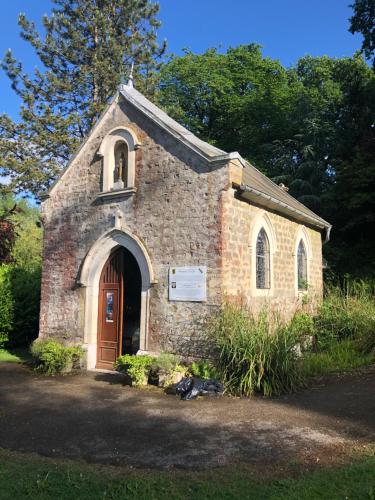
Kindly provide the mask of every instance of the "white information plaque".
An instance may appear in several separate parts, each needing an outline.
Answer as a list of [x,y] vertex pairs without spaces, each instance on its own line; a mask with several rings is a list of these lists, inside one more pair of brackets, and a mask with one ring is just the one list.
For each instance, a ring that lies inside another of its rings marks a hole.
[[190,267],[173,267],[169,269],[169,301],[190,301],[197,302],[206,301],[206,266],[192,266]]

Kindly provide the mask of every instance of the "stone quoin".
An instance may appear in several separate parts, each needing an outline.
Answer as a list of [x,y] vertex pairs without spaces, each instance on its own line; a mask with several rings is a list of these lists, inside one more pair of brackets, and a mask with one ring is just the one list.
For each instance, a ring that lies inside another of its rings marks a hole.
[[268,307],[290,317],[297,310],[307,293],[313,309],[322,297],[322,243],[329,238],[330,225],[287,193],[285,186],[277,186],[237,153],[227,153],[199,139],[168,116],[136,90],[131,83],[121,86],[80,148],[42,202],[44,239],[41,309],[40,316],[40,338],[52,337],[67,343],[82,343],[87,351],[87,368],[112,368],[115,359],[119,354],[168,351],[186,356],[205,355],[204,321],[227,300],[245,304],[255,311]]

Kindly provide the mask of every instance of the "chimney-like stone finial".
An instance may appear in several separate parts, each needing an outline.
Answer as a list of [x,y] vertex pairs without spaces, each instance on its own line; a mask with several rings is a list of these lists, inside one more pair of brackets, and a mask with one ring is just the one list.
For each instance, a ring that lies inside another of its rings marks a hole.
[[127,82],[123,73],[121,76],[121,80],[119,85],[118,88],[119,91],[123,91],[127,89],[125,88],[133,88],[134,85],[133,84],[134,76],[133,78],[134,63],[132,63],[131,66],[130,72]]

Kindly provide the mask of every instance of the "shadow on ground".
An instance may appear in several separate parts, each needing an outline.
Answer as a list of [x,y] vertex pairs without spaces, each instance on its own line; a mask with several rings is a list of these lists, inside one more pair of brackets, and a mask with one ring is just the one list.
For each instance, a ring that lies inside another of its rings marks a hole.
[[225,397],[184,402],[155,388],[140,390],[123,385],[123,380],[117,375],[93,373],[61,377],[45,377],[34,373],[21,365],[0,364],[0,447],[21,452],[35,452],[41,455],[83,460],[93,462],[149,467],[208,467],[240,462],[271,464],[281,460],[315,460],[320,457],[329,461],[354,444],[374,442],[375,433],[375,409],[373,395],[375,391],[375,368],[363,374],[349,376],[326,385],[316,386],[297,394],[269,399],[264,398],[242,399]]

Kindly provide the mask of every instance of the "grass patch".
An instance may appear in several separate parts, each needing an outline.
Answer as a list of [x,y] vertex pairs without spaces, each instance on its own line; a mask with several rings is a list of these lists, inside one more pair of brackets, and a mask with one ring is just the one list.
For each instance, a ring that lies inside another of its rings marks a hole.
[[324,351],[316,353],[306,353],[303,358],[302,365],[302,369],[305,376],[308,377],[318,376],[335,373],[349,372],[363,366],[371,364],[374,360],[374,355],[364,353],[359,350],[358,349],[356,341],[352,340],[345,340],[332,345]]
[[50,460],[12,454],[0,450],[0,495],[2,499],[31,498],[38,500],[57,499],[61,500],[74,498],[95,500],[106,498],[114,500],[127,499],[230,499],[242,498],[263,499],[297,499],[328,498],[332,500],[346,498],[355,499],[374,498],[375,486],[375,457],[362,458],[343,467],[321,470],[293,477],[275,478],[266,474],[266,479],[261,477],[249,466],[226,467],[203,472],[183,471],[155,471],[127,470],[72,463],[60,463]]
[[27,348],[16,348],[12,349],[0,349],[0,362],[23,363],[27,363],[31,361],[31,356]]

